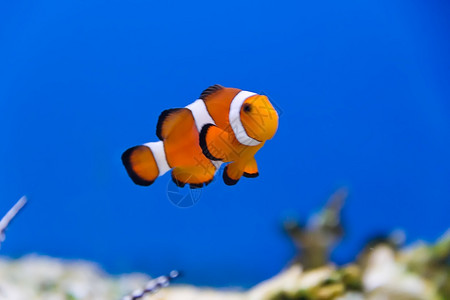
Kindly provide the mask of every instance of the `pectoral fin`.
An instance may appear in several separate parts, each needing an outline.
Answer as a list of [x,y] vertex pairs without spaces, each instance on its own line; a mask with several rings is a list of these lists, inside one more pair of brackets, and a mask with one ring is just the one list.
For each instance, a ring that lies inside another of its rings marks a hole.
[[212,124],[206,124],[202,129],[200,133],[199,140],[200,146],[204,155],[209,159],[212,160],[227,162],[232,161],[235,155],[236,151],[233,144],[231,138],[227,132]]

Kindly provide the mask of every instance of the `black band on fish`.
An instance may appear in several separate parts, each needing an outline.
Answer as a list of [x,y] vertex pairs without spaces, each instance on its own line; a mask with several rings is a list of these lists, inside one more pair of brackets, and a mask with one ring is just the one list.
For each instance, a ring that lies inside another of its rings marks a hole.
[[243,175],[244,177],[249,178],[255,178],[259,176],[259,172],[254,173],[250,173],[244,172]]
[[220,161],[223,159],[217,158],[211,154],[208,148],[206,140],[206,137],[208,129],[212,126],[215,126],[212,124],[206,124],[201,130],[200,134],[199,135],[199,143],[203,153],[208,159],[215,161]]
[[227,169],[228,167],[227,165],[224,169],[223,174],[223,180],[226,185],[234,185],[240,180],[238,179],[236,180],[229,177],[227,173]]

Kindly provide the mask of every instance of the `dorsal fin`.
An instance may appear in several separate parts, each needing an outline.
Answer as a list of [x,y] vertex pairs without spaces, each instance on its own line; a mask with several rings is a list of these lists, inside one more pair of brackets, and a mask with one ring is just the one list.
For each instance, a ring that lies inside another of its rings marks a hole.
[[172,108],[174,109],[169,109],[162,112],[158,120],[156,131],[156,134],[160,140],[164,140],[171,133],[173,129],[177,127],[179,123],[183,121],[186,117],[190,116],[192,117],[190,110],[186,108]]
[[163,140],[162,133],[162,126],[167,117],[171,114],[175,113],[180,109],[178,108],[174,108],[172,109],[168,109],[163,111],[159,116],[156,128],[156,133],[157,137],[161,140]]
[[185,107],[181,108],[173,108],[163,111],[159,117],[158,122],[156,126],[156,134],[161,141],[165,140],[170,134],[185,118],[190,117],[192,118],[192,114],[190,110]]
[[209,87],[202,92],[199,98],[203,100],[210,95],[213,94],[218,91],[224,88],[224,87],[218,84],[216,84]]

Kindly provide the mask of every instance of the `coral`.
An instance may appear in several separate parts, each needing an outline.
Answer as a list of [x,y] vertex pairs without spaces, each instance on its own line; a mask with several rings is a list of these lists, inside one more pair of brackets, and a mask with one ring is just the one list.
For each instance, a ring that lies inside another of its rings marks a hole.
[[[277,275],[246,291],[219,290],[183,285],[174,285],[167,287],[169,282],[179,274],[173,273],[169,276],[163,276],[151,281],[148,275],[140,274],[129,274],[118,276],[109,276],[94,264],[82,261],[67,261],[48,257],[32,255],[15,260],[0,259],[0,300],[81,300],[131,299],[188,300],[446,300],[450,299],[450,231],[434,244],[419,242],[406,248],[399,247],[401,239],[397,233],[389,238],[376,239],[367,244],[355,262],[344,266],[337,266],[327,260],[329,253],[343,233],[343,228],[340,222],[340,214],[345,194],[339,193],[332,197],[324,209],[309,222],[309,226],[286,226],[288,232],[298,246],[299,254],[296,261]],[[308,248],[311,244],[304,246],[305,242],[314,244],[317,253]],[[311,258],[314,262],[305,266],[301,263]]]
[[312,269],[328,264],[330,253],[333,247],[340,239],[344,235],[344,230],[341,221],[341,211],[348,194],[346,188],[341,188],[334,193],[330,198],[323,209],[317,214],[310,217],[306,225],[302,225],[297,221],[286,221],[284,224],[284,229],[291,238],[297,249],[298,254],[293,263],[299,263],[305,270]]

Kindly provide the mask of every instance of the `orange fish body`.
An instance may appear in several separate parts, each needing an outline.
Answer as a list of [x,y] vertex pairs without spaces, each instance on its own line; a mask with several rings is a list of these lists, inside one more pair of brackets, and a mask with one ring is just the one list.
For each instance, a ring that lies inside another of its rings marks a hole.
[[161,141],[149,143],[133,147],[124,152],[122,156],[123,163],[130,177],[136,184],[147,186],[152,184],[156,179],[172,169],[172,179],[179,187],[189,183],[191,188],[198,188],[210,183],[222,163],[227,163],[223,173],[223,180],[228,185],[235,185],[241,177],[255,177],[259,175],[256,161],[254,155],[264,145],[265,141],[273,137],[278,127],[278,114],[266,96],[244,91],[234,88],[226,88],[219,85],[214,85],[203,91],[198,100],[183,108],[170,109],[162,112],[157,123],[156,134]]

